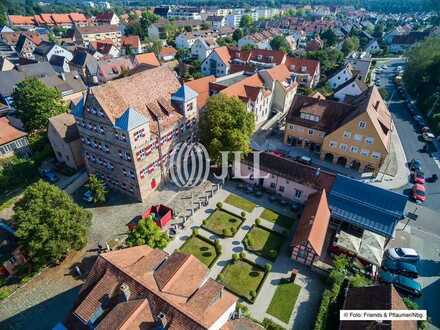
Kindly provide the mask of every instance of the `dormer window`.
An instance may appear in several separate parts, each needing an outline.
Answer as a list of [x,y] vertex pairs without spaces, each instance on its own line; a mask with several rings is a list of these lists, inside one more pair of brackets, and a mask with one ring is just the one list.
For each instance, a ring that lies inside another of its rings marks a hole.
[[262,55],[258,55],[257,58],[260,62],[262,59]]
[[291,71],[295,71],[295,64],[294,66],[293,64],[289,66],[290,70]]
[[307,72],[307,67],[306,66],[302,66],[301,68],[301,72],[304,72],[302,73]]
[[319,122],[320,118],[320,117],[315,115],[304,112],[301,112],[300,114],[300,118],[303,119],[315,122]]

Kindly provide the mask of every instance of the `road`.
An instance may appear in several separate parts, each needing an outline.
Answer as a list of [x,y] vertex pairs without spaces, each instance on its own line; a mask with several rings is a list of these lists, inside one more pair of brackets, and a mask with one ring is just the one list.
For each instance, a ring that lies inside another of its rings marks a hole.
[[[420,160],[422,164],[422,170],[427,178],[435,173],[439,175],[440,170],[430,153],[422,152],[422,149],[425,144],[420,138],[420,134],[412,117],[407,107],[407,103],[401,98],[393,81],[395,73],[391,72],[398,66],[403,65],[404,61],[395,59],[387,63],[388,68],[376,76],[380,79],[379,87],[386,89],[391,97],[389,101],[388,106],[393,117],[395,125],[403,145],[407,160],[409,161],[414,158]],[[434,183],[426,183],[427,195],[427,200],[423,205],[434,210],[440,210],[440,182]],[[399,192],[409,195],[411,187],[411,184],[399,189]]]

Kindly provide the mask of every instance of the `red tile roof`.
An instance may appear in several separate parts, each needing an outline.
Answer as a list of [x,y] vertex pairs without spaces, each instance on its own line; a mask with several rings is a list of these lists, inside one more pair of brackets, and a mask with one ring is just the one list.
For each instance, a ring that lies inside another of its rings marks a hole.
[[194,80],[186,82],[185,85],[186,85],[198,93],[197,102],[198,109],[200,110],[206,106],[209,96],[209,85],[211,82],[215,82],[216,78],[213,75]]
[[129,46],[134,49],[138,49],[140,46],[140,40],[139,36],[135,35],[131,35],[127,36],[123,36],[122,39],[122,46],[125,47]]
[[28,135],[24,132],[17,129],[11,125],[9,119],[6,117],[1,117],[0,120],[0,145],[3,145],[23,137]]
[[[317,75],[320,63],[320,62],[316,60],[299,58],[287,57],[285,64],[289,70],[289,71],[297,73],[307,73],[311,76]],[[305,72],[301,71],[304,66],[306,68]]]
[[175,56],[177,52],[177,50],[173,47],[162,47],[159,54],[161,58],[169,56]]
[[303,245],[308,242],[315,251],[317,255],[321,255],[331,215],[329,208],[325,189],[321,190],[321,191],[311,195],[307,201],[293,238],[291,246]]
[[160,66],[160,63],[156,56],[154,52],[149,52],[151,53],[144,53],[135,55],[135,61],[139,64],[144,64],[152,66]]
[[220,92],[224,94],[233,97],[238,97],[246,102],[249,100],[255,101],[260,91],[263,90],[264,92],[264,82],[258,74],[255,74],[238,82],[229,86]]

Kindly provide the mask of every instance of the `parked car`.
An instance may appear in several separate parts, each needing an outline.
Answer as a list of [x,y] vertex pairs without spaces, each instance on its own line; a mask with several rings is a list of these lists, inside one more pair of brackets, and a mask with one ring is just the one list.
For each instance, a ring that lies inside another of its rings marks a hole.
[[422,168],[420,160],[416,159],[412,159],[409,165],[410,171],[421,171]]
[[410,248],[389,248],[385,253],[386,258],[389,259],[397,261],[416,263],[420,258],[418,254],[414,249]]
[[412,191],[412,197],[417,203],[421,203],[426,201],[426,189],[424,185],[422,184],[417,183],[413,186]]
[[424,132],[423,134],[422,132],[422,137],[424,141],[428,142],[432,142],[435,138],[435,135],[429,132]]
[[421,131],[422,133],[426,133],[430,132],[430,128],[427,126],[425,126],[421,128]]
[[312,164],[312,159],[310,157],[306,156],[298,156],[294,159],[297,161],[305,164],[310,165]]
[[52,170],[50,169],[42,169],[41,171],[40,169],[40,174],[41,178],[51,183],[54,183],[58,181],[59,179],[58,175]]
[[383,271],[379,273],[379,281],[383,283],[389,283],[393,284],[396,289],[403,294],[406,294],[415,297],[419,297],[423,294],[421,292],[422,288],[420,284],[416,281],[408,277],[391,273],[391,272]]
[[411,173],[411,179],[413,183],[424,184],[426,180],[425,179],[424,173],[420,171],[415,171]]
[[411,263],[405,262],[396,261],[389,259],[385,259],[382,265],[382,269],[397,274],[405,276],[412,278],[417,278],[418,276],[418,271],[416,265]]
[[421,115],[416,115],[415,114],[414,119],[419,126],[422,127],[428,126],[426,124],[426,122]]
[[93,195],[92,191],[88,190],[83,194],[82,199],[86,202],[91,203],[93,200]]

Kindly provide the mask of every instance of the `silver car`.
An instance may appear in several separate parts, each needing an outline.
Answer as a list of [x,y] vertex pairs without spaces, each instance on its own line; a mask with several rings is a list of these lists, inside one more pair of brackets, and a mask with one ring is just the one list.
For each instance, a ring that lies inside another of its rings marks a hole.
[[414,249],[410,248],[389,248],[385,253],[388,258],[392,260],[406,262],[416,263],[420,258],[419,254]]

